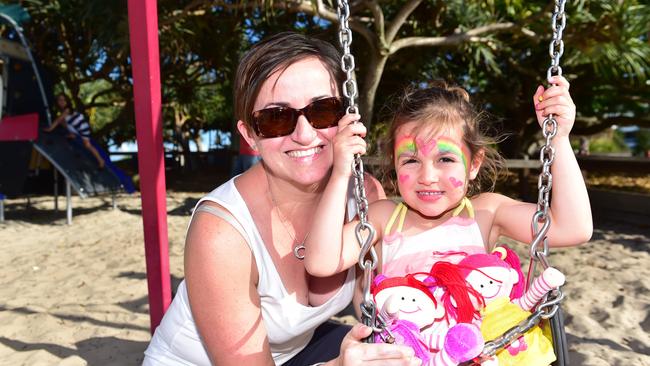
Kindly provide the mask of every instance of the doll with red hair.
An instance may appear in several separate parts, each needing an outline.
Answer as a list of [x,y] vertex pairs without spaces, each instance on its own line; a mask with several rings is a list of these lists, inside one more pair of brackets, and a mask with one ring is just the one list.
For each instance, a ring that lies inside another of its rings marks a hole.
[[397,343],[410,346],[414,349],[416,356],[422,360],[422,365],[432,365],[439,366],[454,365],[472,359],[480,354],[483,348],[484,341],[478,326],[474,324],[478,319],[479,313],[473,303],[483,304],[482,296],[465,282],[457,266],[447,262],[437,262],[428,273],[409,274],[402,277],[388,277],[381,275],[376,277],[371,290],[381,316],[386,324],[386,330],[375,336],[376,341]]
[[[519,258],[515,252],[504,246],[494,248],[492,254],[474,254],[466,257],[457,264],[465,280],[477,291],[481,294],[485,304],[475,302],[476,308],[481,310],[481,330],[483,337],[487,340],[493,340],[530,315],[530,310],[552,289],[563,285],[565,281],[565,276],[555,268],[547,267],[533,282],[529,288],[525,290],[524,276],[521,270]],[[556,359],[550,341],[543,333],[540,327],[536,326],[496,354],[500,366],[509,365],[518,365],[537,366],[548,365]]]

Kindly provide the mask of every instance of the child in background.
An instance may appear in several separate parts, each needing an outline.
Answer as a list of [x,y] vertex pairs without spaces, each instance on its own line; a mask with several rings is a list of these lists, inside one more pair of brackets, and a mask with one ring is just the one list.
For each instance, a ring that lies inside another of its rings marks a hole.
[[44,129],[45,132],[51,132],[59,125],[63,125],[68,131],[68,139],[74,139],[76,135],[80,136],[84,146],[93,156],[97,161],[99,169],[103,169],[105,165],[105,162],[95,147],[91,143],[90,138],[91,128],[86,118],[82,113],[76,112],[72,109],[72,103],[66,94],[61,93],[56,96],[56,104],[60,111],[59,115],[50,126]]
[[[456,263],[465,256],[477,253],[485,253],[494,246],[499,236],[503,235],[522,242],[530,242],[532,238],[530,222],[537,209],[536,204],[522,202],[496,193],[482,193],[484,187],[493,187],[499,168],[499,154],[490,146],[493,142],[481,133],[480,114],[475,111],[465,90],[441,84],[427,89],[407,90],[395,112],[390,130],[389,141],[392,148],[388,155],[394,165],[399,193],[404,202],[398,203],[388,200],[379,200],[369,206],[368,219],[378,233],[373,240],[379,260],[378,272],[389,277],[403,276],[410,273],[429,271],[434,263],[440,259],[438,252],[459,252],[459,256],[447,256],[444,260]],[[554,115],[559,128],[553,142],[555,157],[551,170],[553,177],[553,198],[548,214],[553,223],[547,235],[550,246],[574,246],[588,241],[592,233],[592,219],[586,187],[569,141],[569,134],[575,119],[575,108],[569,93],[569,83],[561,76],[555,76],[548,80],[553,85],[547,89],[539,85],[533,98],[537,120],[541,124],[550,113]],[[357,263],[360,247],[355,235],[356,220],[344,225],[345,200],[353,155],[366,153],[365,130],[360,123],[341,124],[335,140],[335,164],[329,181],[315,214],[311,231],[306,242],[305,265],[309,274],[326,277],[345,270]]]

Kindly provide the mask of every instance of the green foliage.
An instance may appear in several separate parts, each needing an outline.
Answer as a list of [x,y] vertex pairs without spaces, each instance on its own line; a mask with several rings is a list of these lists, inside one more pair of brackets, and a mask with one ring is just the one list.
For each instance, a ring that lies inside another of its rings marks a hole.
[[590,153],[628,153],[629,149],[625,143],[622,134],[618,131],[614,131],[610,134],[606,134],[602,136],[598,136],[590,141]]
[[118,93],[104,93],[104,91],[110,91],[112,87],[110,83],[102,79],[89,82],[80,85],[80,93],[79,97],[83,101],[84,105],[96,105],[93,107],[89,107],[86,111],[90,119],[90,124],[94,130],[101,130],[112,123],[119,115],[123,107],[119,104],[113,104],[113,101],[120,99]]
[[[550,63],[548,52],[551,35],[550,15],[553,5],[549,0],[452,0],[448,1],[422,1],[397,32],[395,39],[450,37],[496,25],[514,25],[506,30],[495,29],[453,44],[404,47],[388,58],[374,97],[369,103],[376,112],[406,84],[425,84],[434,79],[444,78],[468,89],[477,104],[499,118],[504,132],[513,136],[499,147],[508,156],[519,156],[539,135],[539,127],[534,119],[531,96],[536,86],[543,83]],[[165,137],[182,145],[206,129],[232,130],[232,79],[241,53],[262,37],[283,30],[295,30],[337,42],[337,29],[327,15],[315,17],[316,5],[296,11],[298,3],[266,0],[225,2],[206,0],[158,0],[160,60]],[[80,109],[91,116],[94,129],[107,140],[120,142],[134,139],[133,100],[126,1],[84,0],[22,0],[22,4],[33,19],[24,26],[36,56],[52,74],[54,84],[71,95]],[[578,108],[578,119],[573,131],[577,134],[588,135],[605,130],[613,124],[648,124],[650,92],[648,87],[650,64],[650,5],[641,1],[580,0],[566,3],[567,27],[564,32],[565,51],[560,64],[572,84],[572,96]],[[352,5],[352,20],[370,33],[363,36],[355,30],[352,51],[355,56],[360,94],[368,92],[369,69],[376,66],[383,46],[379,42],[378,19],[370,7],[375,2],[357,2]],[[384,23],[389,25],[410,1],[383,0],[379,3]],[[381,116],[365,121],[372,125],[371,136],[386,128]],[[334,13],[336,2],[326,1]]]
[[639,130],[636,135],[637,141],[637,145],[635,146],[634,155],[646,156],[647,153],[650,152],[650,130]]

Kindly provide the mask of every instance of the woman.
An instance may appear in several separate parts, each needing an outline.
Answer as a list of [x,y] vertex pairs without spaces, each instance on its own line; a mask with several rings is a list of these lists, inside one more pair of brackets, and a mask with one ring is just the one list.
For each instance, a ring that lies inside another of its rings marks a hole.
[[[311,224],[311,217],[331,173],[337,125],[351,133],[366,134],[363,125],[351,123],[359,119],[358,115],[344,115],[339,97],[342,78],[339,54],[331,44],[294,33],[281,33],[257,44],[241,60],[235,80],[235,110],[238,130],[249,145],[260,153],[263,161],[218,188],[199,202],[188,230],[185,253],[185,279],[146,352],[144,364],[289,365],[310,365],[325,362],[330,365],[372,364],[373,359],[379,365],[419,365],[410,348],[381,344],[364,344],[359,341],[371,333],[369,328],[359,325],[351,329],[326,323],[329,318],[346,307],[352,299],[355,281],[353,270],[328,278],[316,279],[306,273],[303,263],[303,244]],[[385,196],[377,180],[368,176],[366,188],[370,202]]]

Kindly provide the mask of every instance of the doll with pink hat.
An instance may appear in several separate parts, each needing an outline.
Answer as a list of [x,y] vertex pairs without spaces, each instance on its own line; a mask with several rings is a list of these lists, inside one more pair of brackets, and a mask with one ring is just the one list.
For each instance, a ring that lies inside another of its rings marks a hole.
[[462,278],[457,266],[447,262],[437,262],[429,273],[408,274],[402,277],[388,277],[381,275],[376,277],[371,290],[381,316],[386,324],[386,330],[374,336],[377,342],[392,342],[410,346],[414,349],[416,356],[422,360],[422,365],[454,365],[472,359],[482,352],[484,341],[478,326],[474,324],[478,319],[478,312],[472,303],[483,303],[480,294],[469,286]]
[[[481,333],[486,340],[493,340],[530,315],[530,311],[543,297],[549,291],[564,284],[565,276],[555,268],[548,267],[535,279],[530,287],[524,292],[525,282],[519,259],[515,252],[503,245],[494,249],[491,254],[477,254],[469,255],[458,263],[461,272],[466,281],[481,294],[485,304],[475,303],[476,308],[481,310]],[[541,327],[537,326],[512,343],[508,347],[496,353],[500,366],[509,365],[521,365],[536,366],[548,365],[556,359],[550,340],[543,333]]]

